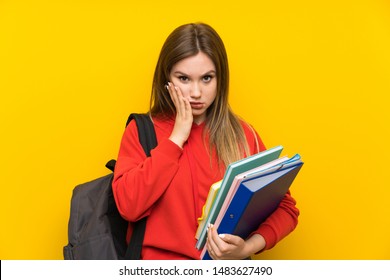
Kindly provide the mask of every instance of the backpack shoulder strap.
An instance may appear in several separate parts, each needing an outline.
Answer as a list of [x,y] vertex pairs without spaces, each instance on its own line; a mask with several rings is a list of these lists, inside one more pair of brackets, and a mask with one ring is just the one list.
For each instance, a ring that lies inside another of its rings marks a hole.
[[[151,149],[157,146],[157,142],[153,123],[149,115],[145,114],[138,114],[132,113],[128,118],[126,125],[127,126],[133,118],[136,121],[138,132],[140,142],[146,154],[149,158]],[[125,259],[135,260],[140,259],[142,247],[146,225],[146,217],[135,223],[130,241],[125,255]]]
[[157,142],[153,123],[149,115],[147,114],[138,114],[132,113],[128,118],[126,125],[127,126],[133,118],[136,122],[138,131],[139,139],[140,142],[144,150],[146,155],[149,157],[150,156],[150,152],[155,146],[156,148]]

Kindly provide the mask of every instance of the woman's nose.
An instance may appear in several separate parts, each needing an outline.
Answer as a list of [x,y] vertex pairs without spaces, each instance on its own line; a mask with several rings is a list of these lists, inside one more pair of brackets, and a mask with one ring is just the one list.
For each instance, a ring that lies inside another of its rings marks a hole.
[[190,96],[193,98],[199,98],[201,95],[201,89],[199,85],[200,84],[194,83],[191,88],[190,91]]

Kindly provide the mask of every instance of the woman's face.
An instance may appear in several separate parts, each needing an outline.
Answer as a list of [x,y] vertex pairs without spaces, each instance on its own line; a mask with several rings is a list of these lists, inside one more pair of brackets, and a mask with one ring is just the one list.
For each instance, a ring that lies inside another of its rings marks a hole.
[[207,110],[215,100],[217,92],[217,79],[215,66],[211,59],[207,55],[200,51],[198,54],[184,59],[176,63],[172,68],[170,75],[170,81],[182,91],[184,97],[188,99],[191,105],[194,122],[199,124],[206,119],[206,112]]

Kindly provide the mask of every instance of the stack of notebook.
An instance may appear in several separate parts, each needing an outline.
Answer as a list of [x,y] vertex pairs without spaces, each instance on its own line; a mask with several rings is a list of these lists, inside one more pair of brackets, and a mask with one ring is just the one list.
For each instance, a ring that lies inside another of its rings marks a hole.
[[210,259],[205,246],[207,235],[207,225],[214,224],[214,228],[220,233],[231,234],[237,235],[245,239],[270,215],[274,212],[288,190],[303,164],[301,158],[298,154],[290,158],[286,156],[279,158],[283,148],[282,146],[277,146],[236,162],[229,165],[222,180],[214,184],[211,188],[203,210],[202,216],[199,220],[199,226],[196,235],[197,240],[196,249],[202,249],[201,259]]

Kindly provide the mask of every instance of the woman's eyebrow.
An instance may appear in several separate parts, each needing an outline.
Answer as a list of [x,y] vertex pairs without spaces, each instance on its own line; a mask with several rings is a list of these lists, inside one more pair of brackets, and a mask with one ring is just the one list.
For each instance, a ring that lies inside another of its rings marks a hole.
[[188,76],[188,75],[181,71],[177,71],[173,72],[173,74],[177,74],[181,75]]
[[212,74],[216,74],[216,71],[215,70],[212,70],[208,71],[204,74],[201,76]]
[[[190,75],[185,73],[181,71],[177,71],[173,72],[173,74],[186,76],[190,76]],[[215,74],[217,72],[214,70],[210,70],[206,72],[205,73],[200,75],[201,76],[203,76],[211,74]]]

